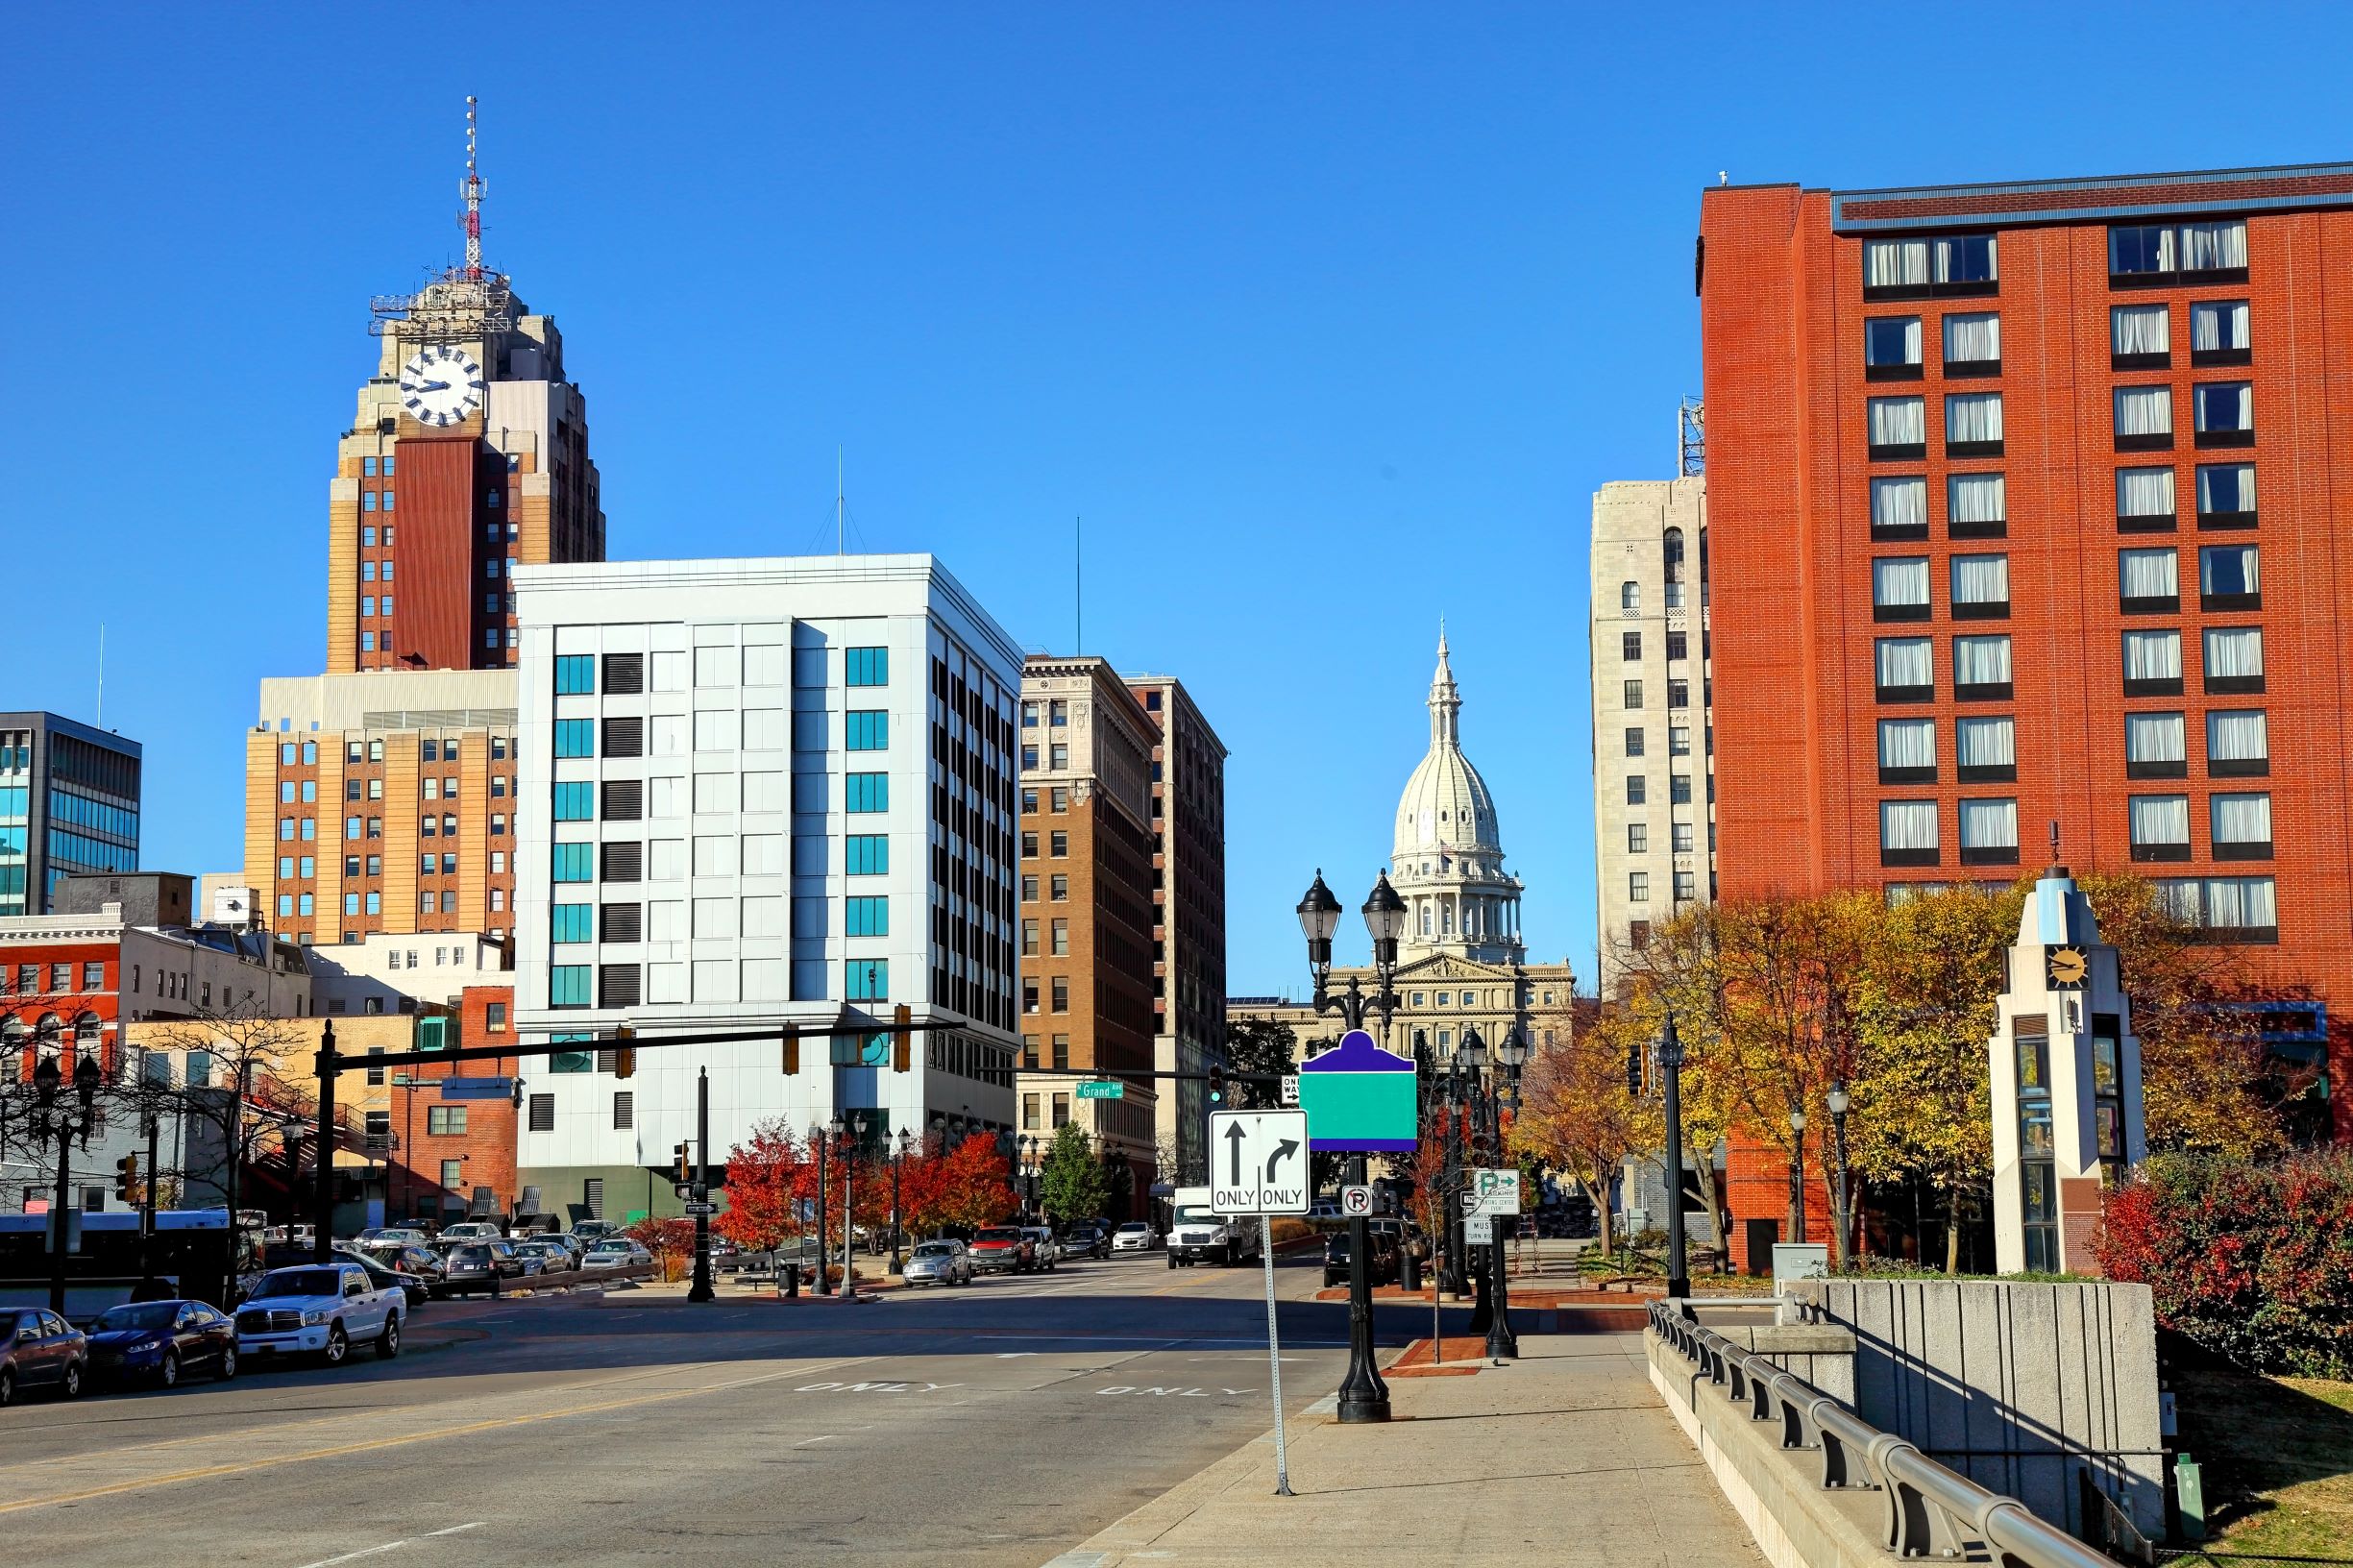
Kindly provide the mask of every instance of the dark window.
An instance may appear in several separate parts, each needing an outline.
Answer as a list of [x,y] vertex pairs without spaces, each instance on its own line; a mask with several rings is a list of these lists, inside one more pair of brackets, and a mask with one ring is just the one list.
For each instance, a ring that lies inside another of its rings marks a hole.
[[625,1091],[614,1092],[612,1106],[612,1126],[614,1130],[633,1130],[633,1091]]
[[599,967],[599,1007],[608,1009],[624,1009],[636,1007],[641,999],[640,966],[633,964],[606,964]]
[[554,1096],[551,1093],[533,1093],[528,1096],[528,1130],[532,1132],[551,1132],[554,1127]]
[[631,695],[641,693],[644,688],[644,654],[634,652],[615,652],[603,654],[603,673],[604,688],[607,695]]
[[642,904],[633,903],[609,903],[602,906],[600,913],[601,940],[607,943],[635,943],[642,940]]
[[643,781],[632,779],[609,779],[602,782],[602,816],[609,821],[634,821],[642,818]]
[[636,717],[608,717],[603,720],[602,737],[603,754],[608,757],[625,758],[638,757],[643,754],[643,719]]
[[643,879],[643,845],[639,842],[608,843],[602,845],[602,881],[609,883],[634,883]]

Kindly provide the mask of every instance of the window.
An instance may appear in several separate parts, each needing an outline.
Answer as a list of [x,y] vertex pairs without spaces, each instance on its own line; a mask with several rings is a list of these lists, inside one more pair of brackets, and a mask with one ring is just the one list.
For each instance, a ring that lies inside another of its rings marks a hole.
[[[2241,794],[2216,793],[2210,799],[2212,846],[2214,859],[2268,860],[2273,856],[2269,796],[2266,794]],[[2187,837],[2187,806],[2185,800],[2183,838]]]
[[1070,790],[1065,786],[1052,786],[1049,791],[1049,810],[1056,814],[1067,814],[1070,803]]
[[2208,772],[2210,776],[2262,776],[2269,773],[2267,719],[2264,710],[2212,710],[2206,715]]
[[1066,976],[1052,976],[1050,982],[1051,1012],[1059,1014],[1068,1013],[1069,1009],[1069,979]]
[[1067,875],[1063,873],[1055,873],[1049,878],[1050,896],[1053,901],[1066,901],[1069,894],[1069,883]]
[[2211,694],[2259,693],[2265,689],[2262,628],[2250,627],[2211,627],[2203,631],[2204,689]]
[[2112,287],[2160,286],[2168,283],[2243,281],[2247,268],[2246,231],[2243,219],[2167,225],[2118,225],[2109,233],[2109,269]]
[[2183,690],[2181,660],[2181,634],[2177,629],[2157,630],[2127,630],[2122,633],[2123,694],[2128,698],[2178,696]]
[[1625,754],[1629,757],[1639,757],[1645,754],[1645,730],[1638,726],[1629,726],[1624,731]]
[[2136,862],[2187,861],[2191,856],[2188,796],[2170,795],[2167,796],[2134,796],[2128,798],[2128,812],[2131,859]]
[[1629,580],[1621,584],[1621,610],[1626,613],[1639,613],[1641,606],[1641,594],[1639,582]]
[[2174,471],[2169,468],[2128,468],[2116,471],[2118,527],[2120,532],[2173,531],[2177,525]]
[[1671,725],[1668,730],[1670,750],[1670,756],[1688,756],[1691,752],[1691,728],[1686,725]]
[[2192,304],[2191,320],[2193,333],[2192,359],[2193,366],[2245,364],[2251,362],[2251,341],[2249,331],[2249,306],[2247,301],[2217,301]]
[[1623,693],[1624,706],[1630,710],[1638,710],[1645,706],[1645,693],[1643,680],[1637,679],[1630,679],[1623,682]]
[[889,967],[887,959],[862,958],[847,961],[845,970],[846,984],[846,999],[852,1001],[886,1001],[889,996]]
[[2198,513],[2199,528],[2251,527],[2257,524],[2256,483],[2255,468],[2252,463],[2200,465],[2196,472]]
[[2008,716],[1964,717],[1956,719],[1956,763],[1959,780],[1964,784],[2013,781],[2017,778],[2014,720]]
[[2271,877],[2221,877],[2205,879],[2203,926],[2211,933],[2236,942],[2273,943],[2278,940],[2275,883]]
[[1928,243],[1924,239],[1866,240],[1864,244],[1864,297],[1901,297],[1897,291],[1917,290],[1924,295],[1929,285]]
[[434,1136],[463,1136],[467,1131],[467,1106],[461,1105],[432,1105],[428,1110],[428,1134]]
[[1627,774],[1626,783],[1626,802],[1630,805],[1638,805],[1646,803],[1647,796],[1647,782],[1644,774]]
[[2123,371],[2169,368],[2169,309],[2164,305],[2115,306],[2111,312],[2111,348],[2112,369]]
[[889,901],[886,896],[854,896],[846,900],[846,934],[851,937],[884,937],[890,935]]
[[1926,637],[1880,638],[1875,643],[1875,693],[1879,701],[1928,701],[1934,698],[1932,640]]
[[1881,801],[1880,810],[1881,864],[1890,867],[1912,866],[1932,866],[1940,863],[1937,811],[1935,801]]
[[1872,560],[1875,619],[1881,622],[1918,621],[1930,618],[1929,567],[1926,557],[1884,557]]
[[578,903],[575,904],[554,904],[551,906],[551,941],[555,943],[584,943],[593,940],[595,905]]
[[637,717],[607,717],[602,722],[601,738],[605,756],[613,758],[633,758],[643,755],[644,719]]
[[580,821],[593,820],[595,815],[595,783],[582,781],[559,781],[553,785],[553,820],[560,821]]
[[1945,401],[1947,454],[1957,457],[1999,455],[2003,448],[2002,395],[1993,392],[1948,394]]
[[1671,824],[1671,847],[1674,853],[1686,854],[1693,852],[1694,841],[1693,824],[1687,821],[1679,821]]
[[1688,680],[1679,678],[1667,681],[1667,704],[1670,710],[1686,709],[1690,706],[1690,684]]
[[550,966],[550,1008],[587,1008],[590,998],[590,966],[583,965]]
[[2001,355],[1998,314],[1992,313],[1953,313],[1943,319],[1943,349],[1945,373],[1949,377],[1986,376],[1999,373]]
[[598,982],[598,1006],[604,1009],[628,1009],[639,1005],[642,993],[640,966],[633,963],[609,963],[599,966]]
[[1048,834],[1049,853],[1052,858],[1066,858],[1068,854],[1068,835],[1066,831],[1055,830]]
[[607,695],[634,695],[644,692],[645,654],[635,652],[609,652],[603,655],[603,684]]
[[1990,286],[1998,281],[1997,236],[1982,234],[1939,237],[1931,245],[1932,281],[1941,292],[1970,293],[1994,291]]
[[2006,479],[2001,473],[1956,473],[1948,476],[1948,534],[1954,539],[1980,538],[1998,538],[2006,536]]
[[1927,539],[1929,528],[1926,479],[1921,477],[1875,478],[1870,482],[1872,539],[1884,542],[1920,541]]
[[851,875],[881,875],[889,872],[889,838],[883,835],[848,835],[846,840],[846,873]]
[[1864,299],[1916,298],[1936,295],[1991,294],[1998,289],[1998,257],[1996,237],[1990,234],[1864,241]]
[[1924,375],[1922,323],[1918,316],[1867,318],[1864,324],[1866,379],[1871,380],[1918,380]]
[[2124,613],[2175,613],[2179,608],[2177,551],[2170,548],[2134,549],[2120,551],[2120,604]]
[[1689,803],[1691,799],[1691,778],[1689,774],[1681,773],[1670,773],[1670,804],[1682,804]]
[[1642,655],[1642,635],[1639,630],[1622,632],[1622,659],[1629,662],[1638,661]]
[[2254,414],[2252,389],[2250,382],[2201,383],[2192,388],[2192,400],[2196,447],[2250,446],[2254,441]]
[[612,1129],[617,1130],[633,1130],[633,1090],[616,1090],[612,1098]]
[[1057,919],[1052,921],[1050,952],[1052,956],[1069,956],[1069,921],[1066,919]]
[[2160,451],[2173,448],[2173,434],[2171,388],[2164,385],[2119,387],[2113,393],[2115,449],[2119,451]]
[[846,685],[849,687],[881,687],[889,684],[888,664],[888,649],[880,647],[847,648],[845,652]]
[[883,710],[851,710],[846,716],[846,748],[854,751],[886,749],[888,746],[888,712]]
[[846,774],[845,811],[854,814],[869,814],[886,812],[889,808],[889,775],[879,772]]
[[1647,823],[1629,823],[1627,830],[1627,847],[1629,853],[1639,854],[1648,852]]
[[609,842],[601,845],[601,880],[606,883],[635,883],[643,879],[644,845],[636,842]]
[[1867,441],[1869,457],[1875,460],[1918,459],[1925,455],[1924,400],[1919,396],[1867,399]]
[[1990,619],[2008,618],[2010,607],[2006,554],[1956,554],[1950,558],[1952,615],[1957,619]]
[[1670,662],[1686,660],[1688,656],[1688,633],[1683,631],[1669,631],[1666,635],[1666,656]]
[[1924,717],[1878,721],[1878,774],[1881,784],[1898,785],[1928,784],[1937,781],[1935,722]]
[[558,758],[585,758],[595,755],[594,721],[586,719],[567,719],[554,722],[554,755]]
[[2177,712],[2166,713],[2130,714],[2125,715],[2126,774],[2132,778],[2185,777],[2187,771],[2184,715]]
[[2201,547],[2199,553],[2201,609],[2208,610],[2248,610],[2261,608],[2261,590],[2258,551],[2254,544]]
[[1647,871],[1632,871],[1628,873],[1628,897],[1630,902],[1639,903],[1647,902],[1649,878]]
[[556,695],[576,695],[593,694],[596,688],[596,661],[594,655],[560,655],[554,660]]

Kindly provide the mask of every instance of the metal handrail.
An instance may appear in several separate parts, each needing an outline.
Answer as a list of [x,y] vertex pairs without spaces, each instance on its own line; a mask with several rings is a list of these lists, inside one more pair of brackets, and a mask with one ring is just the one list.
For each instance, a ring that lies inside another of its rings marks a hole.
[[1882,1546],[1897,1556],[1958,1557],[1972,1538],[1982,1541],[1999,1568],[2114,1568],[2114,1560],[2028,1511],[2018,1500],[1996,1493],[1927,1457],[1907,1439],[1875,1429],[1834,1399],[1755,1352],[1747,1351],[1688,1316],[1679,1303],[1654,1301],[1649,1310],[1652,1331],[1736,1404],[1748,1406],[1753,1420],[1777,1422],[1781,1448],[1821,1452],[1820,1485],[1826,1489],[1872,1489],[1885,1494]]

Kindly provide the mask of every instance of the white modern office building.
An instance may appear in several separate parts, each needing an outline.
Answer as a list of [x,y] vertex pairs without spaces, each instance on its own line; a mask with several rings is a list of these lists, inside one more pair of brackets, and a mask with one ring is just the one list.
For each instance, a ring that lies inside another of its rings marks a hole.
[[[1016,1056],[1017,713],[1023,659],[1014,641],[946,571],[926,554],[551,565],[519,571],[520,749],[517,867],[516,1017],[527,1054],[517,1176],[573,1216],[676,1212],[664,1170],[676,1141],[694,1137],[697,1072],[709,1070],[713,1164],[767,1117],[799,1129],[862,1113],[876,1142],[906,1129],[1009,1129]],[[617,1077],[613,1029],[626,1021],[643,1043],[664,1034],[799,1026],[838,1031],[799,1041],[795,1072],[779,1041],[638,1051],[632,1077]],[[883,1025],[903,1003],[921,1026],[908,1071],[895,1070]]]

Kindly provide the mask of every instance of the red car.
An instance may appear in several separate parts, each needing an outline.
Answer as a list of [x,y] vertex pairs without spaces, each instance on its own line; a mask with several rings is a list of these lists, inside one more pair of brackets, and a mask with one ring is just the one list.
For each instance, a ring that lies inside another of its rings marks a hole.
[[0,1311],[0,1407],[13,1403],[20,1392],[38,1386],[56,1387],[68,1399],[80,1397],[85,1387],[88,1352],[85,1335],[53,1311],[30,1308]]
[[1000,1272],[1028,1273],[1037,1267],[1036,1243],[1018,1228],[995,1227],[978,1231],[969,1244],[970,1261],[975,1273]]

